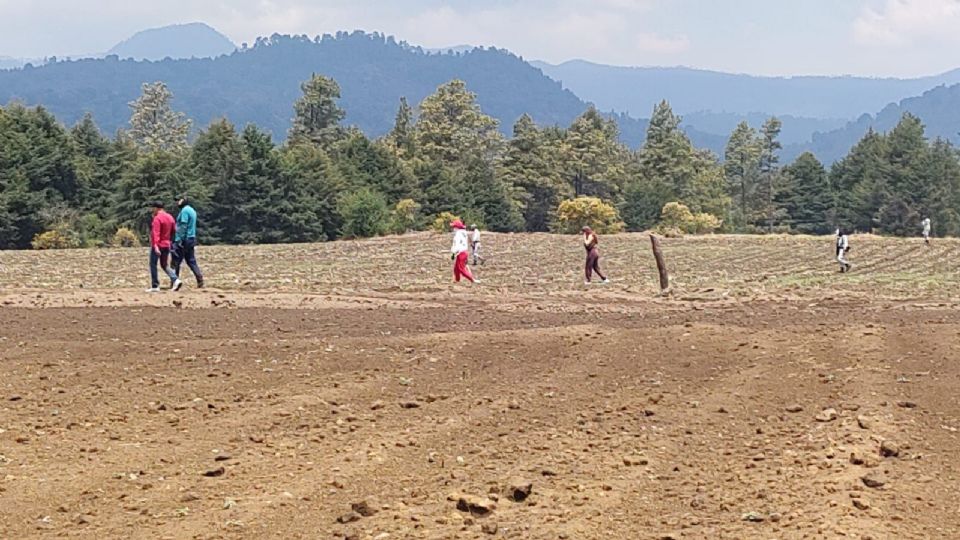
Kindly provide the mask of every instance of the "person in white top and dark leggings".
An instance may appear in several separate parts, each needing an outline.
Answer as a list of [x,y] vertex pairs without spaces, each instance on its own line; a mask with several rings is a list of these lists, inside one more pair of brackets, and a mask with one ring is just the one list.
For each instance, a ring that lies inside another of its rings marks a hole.
[[836,259],[840,266],[840,272],[843,273],[848,272],[852,269],[852,265],[847,261],[846,256],[850,249],[849,238],[847,233],[841,229],[837,229],[836,252]]

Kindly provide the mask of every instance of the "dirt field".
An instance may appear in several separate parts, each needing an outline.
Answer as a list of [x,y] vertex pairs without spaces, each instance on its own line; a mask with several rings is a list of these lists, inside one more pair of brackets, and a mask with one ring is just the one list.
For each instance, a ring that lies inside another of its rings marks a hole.
[[960,538],[960,366],[960,241],[940,241],[928,249],[919,241],[854,237],[854,273],[840,276],[831,262],[831,238],[724,237],[665,240],[664,248],[674,279],[674,296],[659,299],[648,239],[637,234],[602,238],[603,264],[615,282],[586,288],[579,273],[582,254],[575,237],[487,235],[481,286],[450,285],[445,237],[417,236],[306,246],[200,248],[210,288],[146,296],[144,249],[0,254],[0,538],[324,538],[741,539],[808,538],[901,539]]

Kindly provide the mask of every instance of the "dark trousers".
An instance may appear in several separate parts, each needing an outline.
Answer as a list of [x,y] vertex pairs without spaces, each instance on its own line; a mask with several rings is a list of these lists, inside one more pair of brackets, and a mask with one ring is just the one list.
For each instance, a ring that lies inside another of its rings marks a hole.
[[590,282],[592,278],[592,273],[595,272],[602,280],[606,280],[606,278],[600,269],[599,262],[600,257],[598,249],[594,248],[588,251],[585,266],[585,277],[587,282]]
[[177,278],[176,274],[169,268],[169,262],[170,248],[160,248],[158,253],[151,248],[150,251],[150,262],[151,288],[159,288],[160,283],[157,270],[158,263],[165,273],[170,279],[172,284]]
[[172,263],[174,271],[179,277],[182,262],[186,262],[195,277],[198,284],[203,284],[203,276],[196,260],[195,251],[197,243],[195,238],[188,238],[177,244],[172,254],[173,256]]

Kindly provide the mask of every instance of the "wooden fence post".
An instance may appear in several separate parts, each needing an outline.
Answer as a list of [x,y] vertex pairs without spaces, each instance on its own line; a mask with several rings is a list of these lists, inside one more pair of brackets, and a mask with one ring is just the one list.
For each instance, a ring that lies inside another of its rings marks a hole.
[[663,256],[659,239],[655,234],[650,234],[651,243],[659,274],[659,279],[661,291],[661,295],[665,295],[669,294],[669,278]]

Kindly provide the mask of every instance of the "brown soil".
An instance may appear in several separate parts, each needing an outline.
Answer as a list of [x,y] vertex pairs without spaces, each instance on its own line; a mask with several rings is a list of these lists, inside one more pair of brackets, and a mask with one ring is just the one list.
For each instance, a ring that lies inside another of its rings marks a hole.
[[[812,294],[804,290],[734,299],[701,291],[698,298],[653,299],[622,286],[586,294],[574,286],[537,292],[446,286],[438,276],[434,291],[361,287],[348,292],[241,291],[227,288],[146,297],[128,289],[59,292],[53,287],[18,288],[5,281],[0,307],[0,538],[68,537],[89,538],[487,538],[582,539],[957,538],[960,530],[958,358],[960,313],[951,302],[905,300],[895,295]],[[519,503],[507,496],[528,484],[532,493]],[[495,505],[487,516],[478,506]]]

